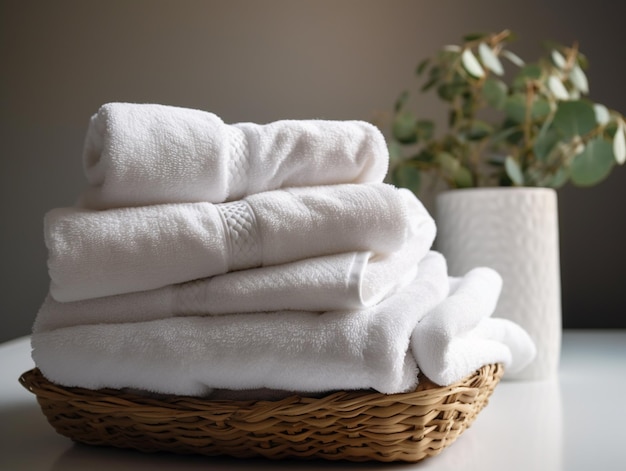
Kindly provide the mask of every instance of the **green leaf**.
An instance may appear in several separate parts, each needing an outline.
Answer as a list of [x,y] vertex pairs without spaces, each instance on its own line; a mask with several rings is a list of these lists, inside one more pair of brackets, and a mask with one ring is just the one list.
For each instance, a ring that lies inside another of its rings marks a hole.
[[474,32],[476,33],[471,33],[464,35],[462,39],[466,42],[469,42],[485,38],[486,38],[490,35],[488,33],[480,32]]
[[433,121],[429,120],[418,120],[416,123],[416,131],[418,140],[425,141],[431,139],[433,135],[435,125]]
[[392,125],[392,133],[394,138],[401,143],[406,144],[416,143],[418,138],[416,129],[417,119],[411,111],[407,110],[403,110],[395,115]]
[[510,122],[507,121],[507,126],[504,127],[496,133],[493,134],[490,141],[496,144],[501,141],[507,139],[511,138],[514,140],[512,142],[517,142],[523,135],[521,131],[519,124],[515,123],[509,126]]
[[468,73],[475,78],[479,78],[484,77],[485,73],[482,67],[477,59],[473,53],[470,49],[465,49],[461,55],[461,59],[463,66]]
[[572,83],[581,93],[585,94],[589,94],[589,86],[587,77],[579,65],[575,64],[570,73],[569,77]]
[[430,59],[428,58],[426,58],[419,63],[416,69],[416,73],[418,76],[422,74],[428,66],[430,63]]
[[460,162],[451,154],[447,152],[441,152],[436,155],[436,160],[440,168],[444,174],[449,178],[453,178],[460,166]]
[[542,70],[540,66],[536,64],[528,64],[521,68],[515,78],[513,82],[513,87],[524,90],[526,89],[526,81],[532,81],[539,80],[542,75]]
[[554,188],[559,188],[563,186],[567,181],[569,179],[569,175],[568,170],[564,167],[559,167],[556,172],[548,182],[546,182],[547,186]]
[[440,98],[445,101],[452,102],[456,97],[460,95],[466,90],[467,86],[465,82],[451,82],[447,83],[444,83],[437,88],[437,93]]
[[478,47],[479,55],[482,61],[486,68],[487,68],[497,75],[504,75],[504,70],[502,64],[497,56],[489,46],[485,43],[481,42]]
[[410,95],[408,91],[404,90],[397,99],[394,105],[394,110],[397,114],[402,108],[404,108],[408,100]]
[[454,177],[455,184],[459,188],[468,188],[474,186],[473,179],[470,171],[465,167],[459,167],[459,168]]
[[547,84],[549,89],[557,100],[569,100],[570,96],[567,90],[559,78],[554,75],[549,76]]
[[411,157],[411,160],[418,162],[426,163],[431,164],[435,162],[436,158],[434,154],[430,151],[427,149],[423,149],[418,153],[416,154]]
[[554,127],[563,133],[566,138],[571,138],[575,136],[584,136],[593,130],[596,126],[596,116],[593,105],[588,102],[581,100],[563,101],[558,103],[557,109],[555,114],[553,123]]
[[[507,97],[504,107],[504,110],[507,116],[516,123],[523,123],[526,118],[526,96],[523,94],[517,94]],[[531,107],[530,116],[532,120],[546,117],[550,112],[550,105],[546,100],[535,98]]]
[[561,140],[561,134],[554,130],[550,130],[538,136],[535,142],[533,147],[533,151],[537,159],[543,162],[545,162],[550,154],[554,148]]
[[586,56],[579,51],[577,55],[576,60],[577,64],[583,69],[587,69],[589,66],[589,62]]
[[507,94],[508,90],[506,84],[500,80],[492,77],[490,77],[485,80],[483,88],[483,94],[488,105],[497,109],[503,109],[506,102]]
[[601,138],[596,138],[589,141],[582,152],[575,156],[570,167],[572,182],[577,185],[582,186],[590,186],[598,183],[608,176],[615,162],[614,156],[611,143]]
[[401,148],[400,144],[396,141],[392,140],[389,140],[387,144],[389,155],[390,161],[396,161],[401,159]]
[[524,179],[522,171],[517,161],[510,155],[506,157],[504,164],[506,172],[508,176],[515,185],[520,186],[524,185]]
[[397,166],[393,173],[392,183],[397,186],[410,189],[416,194],[419,192],[421,181],[420,171],[416,166],[409,163],[405,163]]
[[613,142],[613,151],[615,158],[616,162],[621,165],[626,161],[626,137],[623,123],[621,123],[614,137]]
[[478,120],[475,120],[472,124],[471,128],[467,132],[467,139],[471,141],[480,140],[492,134],[494,130],[492,126],[486,122]]
[[514,53],[508,50],[501,50],[501,55],[509,60],[510,62],[519,67],[523,67],[525,66],[525,62],[518,56]]
[[421,87],[421,91],[424,92],[428,91],[430,89],[439,81],[439,77],[432,77]]
[[443,175],[446,179],[454,183],[457,187],[464,188],[473,186],[473,179],[470,171],[465,167],[461,165],[460,161],[451,154],[447,152],[441,152],[436,155],[436,160]]

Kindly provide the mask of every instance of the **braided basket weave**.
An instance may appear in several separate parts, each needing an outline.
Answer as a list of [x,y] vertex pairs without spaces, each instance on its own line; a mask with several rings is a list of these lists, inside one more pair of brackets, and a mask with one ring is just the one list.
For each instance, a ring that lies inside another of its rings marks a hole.
[[20,376],[20,384],[36,395],[43,412],[57,432],[81,443],[129,448],[147,452],[161,451],[242,457],[260,456],[273,459],[288,458],[320,458],[332,460],[364,461],[368,460],[414,462],[439,453],[456,439],[474,420],[487,401],[504,372],[500,365],[487,365],[458,383],[447,387],[439,387],[422,377],[415,392],[388,395],[367,391],[332,393],[318,399],[294,395],[278,401],[236,401],[212,400],[175,396],[156,399],[109,389],[93,390],[60,387],[47,381],[36,368]]

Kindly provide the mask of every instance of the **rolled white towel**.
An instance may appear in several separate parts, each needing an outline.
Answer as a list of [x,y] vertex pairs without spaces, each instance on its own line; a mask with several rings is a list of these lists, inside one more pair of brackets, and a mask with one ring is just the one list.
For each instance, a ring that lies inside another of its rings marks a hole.
[[417,366],[409,348],[410,336],[419,320],[446,297],[449,288],[445,260],[438,253],[430,253],[421,261],[416,279],[402,290],[370,308],[350,311],[333,311],[324,313],[295,311],[214,316],[170,318],[152,321],[114,324],[83,325],[32,334],[33,360],[48,379],[58,384],[96,389],[101,387],[134,388],[167,394],[206,395],[212,388],[239,389],[267,388],[304,392],[320,392],[332,390],[373,388],[386,394],[411,390],[417,384]]
[[[363,184],[300,188],[255,194],[237,202],[220,204],[200,203],[161,205],[100,211],[66,208],[50,211],[45,217],[45,238],[49,253],[48,266],[51,281],[50,292],[57,301],[65,302],[153,289],[165,286],[248,268],[276,265],[318,256],[357,251],[370,251],[380,254],[389,254],[403,247],[411,232],[411,226],[426,227],[428,234],[432,234],[432,218],[411,192],[383,184]],[[429,249],[431,237],[425,237],[423,242]]]
[[227,125],[215,114],[198,110],[153,104],[108,103],[102,106],[90,120],[85,141],[83,156],[84,170],[90,185],[79,201],[79,205],[95,209],[179,202],[220,202],[237,200],[247,195],[285,187],[368,182],[382,182],[388,168],[388,153],[384,137],[374,125],[360,121],[285,120],[263,125],[248,123]]
[[411,347],[422,372],[434,382],[440,385],[449,385],[461,379],[486,364],[501,363],[505,366],[505,376],[519,371],[532,361],[536,352],[535,346],[528,333],[515,323],[504,319],[489,318],[495,309],[502,286],[502,280],[499,274],[490,268],[475,268],[461,278],[450,278],[450,296],[429,313],[416,327],[411,340]]
[[215,315],[258,311],[263,312],[286,310],[324,311],[366,308],[372,306],[405,286],[415,278],[419,261],[427,254],[435,235],[435,224],[431,218],[414,217],[408,226],[409,234],[404,244],[396,251],[389,254],[375,254],[371,252],[355,252],[317,257],[279,265],[242,270],[151,290],[69,302],[58,302],[48,295],[38,313],[34,328],[35,332],[82,324],[137,322],[178,316]]

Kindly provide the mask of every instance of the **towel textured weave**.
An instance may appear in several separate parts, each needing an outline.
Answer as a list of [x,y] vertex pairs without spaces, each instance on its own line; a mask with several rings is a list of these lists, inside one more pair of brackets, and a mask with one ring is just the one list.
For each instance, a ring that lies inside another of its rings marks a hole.
[[405,286],[415,278],[419,262],[427,253],[435,235],[435,222],[425,216],[419,225],[417,217],[410,221],[408,238],[398,251],[384,255],[367,252],[355,252],[312,258],[274,266],[241,270],[181,284],[167,286],[153,290],[61,303],[48,296],[38,312],[34,328],[35,332],[82,324],[137,322],[179,316],[202,315],[216,315],[256,311],[263,312],[286,310],[326,311],[333,310],[360,309],[372,306]]
[[265,388],[309,392],[349,389],[373,388],[384,393],[406,392],[416,386],[417,366],[409,350],[410,335],[421,318],[444,299],[448,291],[446,263],[441,255],[431,252],[420,264],[417,278],[402,290],[370,308],[352,311],[332,311],[324,313],[298,311],[173,318],[135,323],[83,325],[32,334],[33,359],[45,376],[57,384],[95,389],[105,387],[122,388],[131,387],[165,394],[206,395],[214,388],[237,389]]
[[238,200],[247,195],[292,186],[310,186],[347,183],[382,182],[388,168],[388,153],[384,137],[374,125],[360,121],[284,120],[262,125],[250,123],[227,125],[215,114],[197,110],[153,104],[110,103],[102,106],[90,120],[85,141],[83,157],[84,170],[90,185],[79,201],[79,205],[95,209],[183,202],[220,202]]
[[58,301],[65,302],[147,290],[253,267],[276,265],[318,256],[358,251],[370,251],[380,254],[388,254],[399,250],[406,242],[412,224],[432,226],[432,219],[412,193],[383,184],[361,184],[298,188],[254,194],[241,201],[221,204],[199,203],[160,205],[99,211],[66,208],[53,210],[46,215],[45,231],[52,296]]

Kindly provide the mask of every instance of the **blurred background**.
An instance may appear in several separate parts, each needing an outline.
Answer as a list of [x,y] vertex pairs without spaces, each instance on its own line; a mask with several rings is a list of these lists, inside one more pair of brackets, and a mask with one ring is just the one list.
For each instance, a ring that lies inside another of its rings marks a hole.
[[[49,287],[41,221],[47,210],[72,204],[85,183],[81,164],[81,152],[88,119],[103,103],[117,101],[161,103],[213,111],[227,122],[249,121],[263,123],[286,118],[377,119],[389,111],[401,90],[416,87],[414,67],[445,44],[458,43],[465,33],[510,28],[520,36],[511,49],[532,62],[541,52],[541,41],[548,38],[568,45],[577,40],[590,62],[591,99],[626,113],[626,29],[613,1],[599,0],[577,4],[564,0],[436,0],[136,0],[58,1],[1,0],[0,15],[1,52],[2,56],[0,127],[1,139],[0,180],[2,227],[0,234],[0,342],[29,333],[36,313]],[[626,200],[626,168],[616,168],[605,182],[588,189],[566,187],[559,191],[563,317],[565,328],[626,328],[626,305],[622,269],[626,264],[626,220],[622,206]],[[437,101],[421,100],[423,114],[437,114]]]

